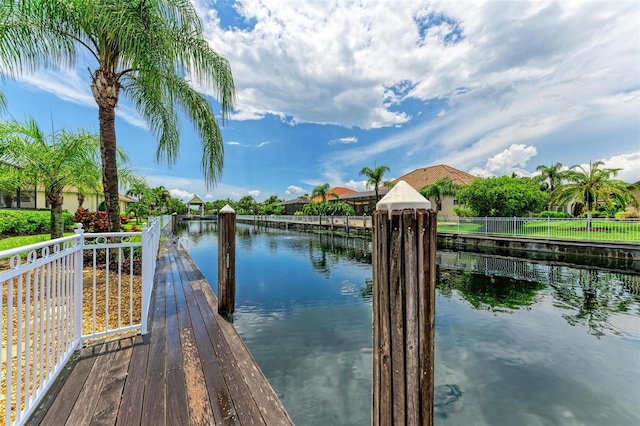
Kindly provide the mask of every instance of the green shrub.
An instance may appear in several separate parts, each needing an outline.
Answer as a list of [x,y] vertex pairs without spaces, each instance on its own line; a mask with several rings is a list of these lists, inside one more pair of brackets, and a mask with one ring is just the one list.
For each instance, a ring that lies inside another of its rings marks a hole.
[[475,217],[475,213],[472,209],[463,207],[454,207],[454,211],[457,216],[460,217]]
[[0,210],[0,234],[7,235],[25,235],[42,233],[46,233],[50,231],[50,211],[9,210]]
[[618,219],[631,219],[640,218],[640,210],[634,209],[630,209],[626,211],[620,211],[615,214],[615,218]]
[[539,217],[544,218],[550,217],[551,218],[570,218],[571,216],[570,214],[560,211],[544,211],[540,212]]
[[[50,233],[50,210],[0,210],[0,235],[9,236],[15,236],[41,234]],[[72,219],[72,215],[66,211],[62,213],[65,231],[74,228],[74,223]]]

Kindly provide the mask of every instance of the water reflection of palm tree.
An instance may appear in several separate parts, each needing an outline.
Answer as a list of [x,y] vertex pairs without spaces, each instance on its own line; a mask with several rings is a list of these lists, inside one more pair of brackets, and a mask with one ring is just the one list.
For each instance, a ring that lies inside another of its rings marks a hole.
[[531,281],[519,280],[511,277],[493,276],[470,272],[445,269],[437,266],[436,287],[442,295],[450,297],[455,291],[475,309],[484,309],[498,312],[518,309],[522,307],[529,307],[537,301],[536,297],[541,289],[547,288],[545,284]]
[[620,331],[608,322],[611,314],[627,312],[633,303],[637,303],[637,297],[625,291],[614,291],[618,286],[615,279],[616,274],[601,275],[598,270],[577,270],[572,275],[573,280],[567,280],[562,284],[552,284],[555,300],[554,306],[570,311],[561,316],[571,325],[585,325],[588,329],[588,333],[599,338],[609,332],[616,335],[621,335]]
[[320,245],[320,250],[318,250],[314,241],[310,239],[308,245],[309,256],[311,264],[313,270],[329,278],[331,271],[327,259],[326,251]]

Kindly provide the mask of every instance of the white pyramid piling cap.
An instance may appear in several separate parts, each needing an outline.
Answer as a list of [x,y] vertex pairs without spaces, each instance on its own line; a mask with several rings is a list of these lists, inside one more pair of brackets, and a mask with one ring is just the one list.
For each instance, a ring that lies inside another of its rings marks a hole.
[[219,213],[235,213],[235,212],[232,207],[227,204],[221,209],[220,209]]
[[412,187],[404,181],[399,181],[376,205],[376,209],[381,210],[387,210],[390,217],[392,210],[414,209],[414,213],[416,209],[431,209],[431,202],[423,196]]

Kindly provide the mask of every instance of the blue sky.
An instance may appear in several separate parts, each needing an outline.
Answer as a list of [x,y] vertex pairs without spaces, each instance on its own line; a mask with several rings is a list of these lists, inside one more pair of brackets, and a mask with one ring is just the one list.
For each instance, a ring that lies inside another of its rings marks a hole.
[[[200,169],[200,144],[188,121],[183,121],[180,159],[172,168],[154,162],[156,142],[143,119],[121,97],[116,127],[118,144],[130,154],[132,166],[153,186],[164,185],[173,195],[186,200],[195,194],[205,200],[252,195],[259,201],[273,195],[287,199],[309,192],[320,183],[366,190],[363,178],[357,174],[363,166],[387,165],[391,169],[386,177],[395,178],[417,168],[444,163],[476,175],[533,174],[537,165],[559,162],[567,166],[603,159],[607,167],[621,167],[618,177],[628,182],[640,181],[640,3],[636,1],[534,2],[515,1],[467,2],[423,2],[395,0],[359,1],[280,0],[192,0],[204,22],[205,36],[212,47],[230,61],[238,93],[236,109],[222,130],[225,144],[224,171],[216,187],[206,188]],[[97,111],[89,88],[90,80],[85,63],[74,69],[41,71],[3,84],[11,116],[19,120],[32,114],[44,129],[87,129],[98,132]]]

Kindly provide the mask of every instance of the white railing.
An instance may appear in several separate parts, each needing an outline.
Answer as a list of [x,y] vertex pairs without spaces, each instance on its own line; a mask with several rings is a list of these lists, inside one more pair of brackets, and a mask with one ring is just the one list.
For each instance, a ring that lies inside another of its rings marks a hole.
[[0,315],[1,331],[0,369],[2,389],[0,393],[0,404],[4,404],[4,418],[0,418],[0,424],[24,424],[75,351],[87,340],[134,330],[146,333],[148,313],[159,244],[161,219],[155,218],[139,232],[119,233],[84,233],[80,223],[75,235],[0,252],[0,261],[8,262],[8,269],[0,270],[0,291],[2,295]]
[[[551,239],[635,243],[640,243],[640,220],[635,219],[621,220],[601,218],[539,218],[517,217],[508,218],[500,217],[438,217],[438,233],[451,233],[477,235]],[[238,215],[237,220],[259,222],[278,222],[314,225],[333,226],[344,228],[371,228],[371,217],[366,215],[362,216],[307,216],[285,215]]]
[[371,228],[371,217],[366,215],[356,216],[306,215],[238,215],[236,219],[241,219],[247,221],[266,221],[290,223],[313,225],[320,225],[341,227],[364,228]]
[[499,217],[456,217],[450,218],[438,217],[438,233],[453,233],[475,235],[485,235],[564,240],[573,240],[611,242],[640,243],[640,221],[631,219],[622,220],[603,218],[540,218],[518,217],[509,218]]

